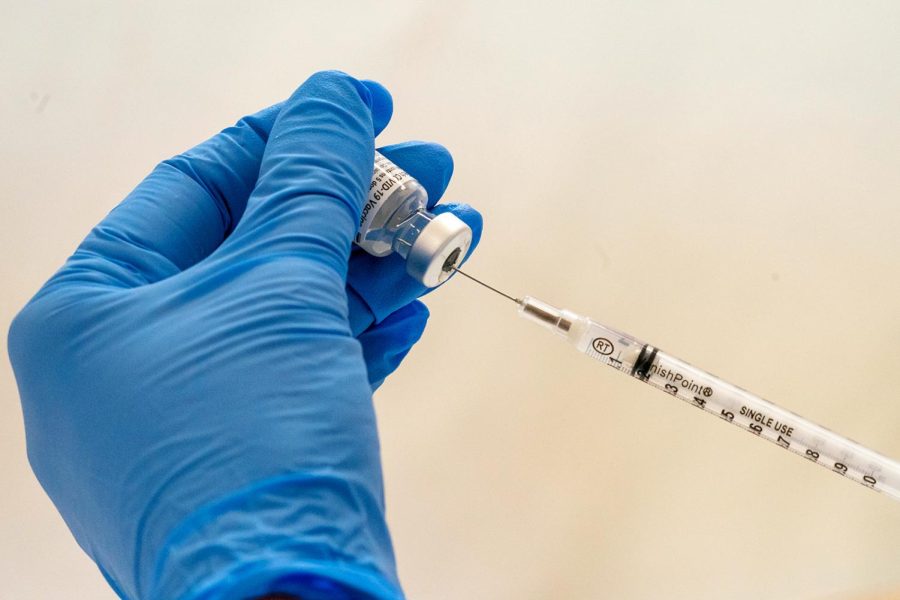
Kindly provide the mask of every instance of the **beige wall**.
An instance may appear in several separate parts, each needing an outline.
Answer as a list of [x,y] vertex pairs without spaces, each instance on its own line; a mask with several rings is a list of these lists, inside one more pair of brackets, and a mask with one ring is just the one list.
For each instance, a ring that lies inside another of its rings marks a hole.
[[[0,324],[7,321],[88,231],[153,165],[255,109],[282,99],[313,70],[332,66],[384,82],[395,94],[396,114],[383,142],[420,138],[441,141],[453,151],[458,169],[447,197],[479,206],[486,219],[485,237],[469,271],[513,293],[529,293],[607,321],[888,454],[900,458],[900,232],[900,5],[896,2],[789,2],[373,3],[223,3],[19,2],[3,0],[0,22],[0,170]],[[540,330],[517,320],[511,305],[460,279],[427,300],[433,314],[429,331],[403,368],[378,394],[389,508],[403,582],[414,598],[791,598],[846,598],[900,588],[900,505],[827,473],[579,356]],[[15,385],[6,362],[0,370],[0,598],[112,598],[92,564],[82,555],[28,469]]]

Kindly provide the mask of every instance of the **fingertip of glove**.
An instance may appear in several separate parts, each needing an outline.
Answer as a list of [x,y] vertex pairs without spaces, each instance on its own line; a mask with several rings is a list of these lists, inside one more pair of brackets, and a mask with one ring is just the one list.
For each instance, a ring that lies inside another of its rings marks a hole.
[[454,160],[449,150],[441,144],[430,142],[413,140],[380,148],[381,153],[417,179],[428,190],[428,208],[433,207],[440,199],[448,186],[454,171]]
[[430,312],[426,305],[420,301],[415,300],[398,309],[387,317],[380,325],[385,328],[396,326],[404,331],[412,333],[410,336],[412,344],[418,340],[430,316]]
[[[422,152],[424,159],[439,167],[442,178],[440,186],[442,190],[446,190],[453,175],[455,165],[452,155],[446,147],[440,144],[431,142],[422,142],[420,152]],[[428,204],[432,206],[439,200],[436,198]]]
[[372,114],[373,126],[375,136],[379,135],[385,128],[391,119],[393,110],[393,100],[391,94],[384,86],[377,82],[372,80],[361,80],[362,85],[367,89],[370,97],[370,106]]
[[430,313],[425,304],[418,300],[414,300],[398,309],[377,325],[386,335],[395,341],[386,352],[386,356],[394,357],[399,361],[407,354],[412,346],[420,340],[424,332]]
[[390,92],[381,84],[372,80],[359,80],[345,72],[338,70],[325,70],[314,73],[298,88],[291,99],[308,94],[342,96],[346,97],[347,91],[354,90],[371,114],[374,136],[379,135],[391,120],[393,109],[393,101]]
[[372,326],[358,338],[362,346],[370,380],[373,390],[377,389],[388,375],[394,372],[412,348],[422,337],[430,314],[428,309],[421,301],[415,300],[396,310],[379,323]]
[[426,305],[420,301],[416,300],[406,305],[402,310],[407,310],[407,318],[415,322],[420,323],[423,328],[425,324],[430,317],[430,311]]
[[340,70],[324,70],[312,74],[292,95],[290,102],[307,95],[328,96],[344,96],[352,90],[363,102],[367,108],[372,109],[374,101],[369,87],[359,80]]

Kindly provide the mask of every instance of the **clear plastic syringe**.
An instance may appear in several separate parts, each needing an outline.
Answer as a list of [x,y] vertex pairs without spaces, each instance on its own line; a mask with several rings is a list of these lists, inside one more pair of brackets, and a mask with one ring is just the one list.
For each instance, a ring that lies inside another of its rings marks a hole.
[[565,339],[580,352],[758,436],[846,478],[900,500],[900,463],[871,450],[687,363],[627,334],[567,310],[557,308],[532,297],[514,298],[452,267],[455,271],[517,303],[519,315],[548,329]]

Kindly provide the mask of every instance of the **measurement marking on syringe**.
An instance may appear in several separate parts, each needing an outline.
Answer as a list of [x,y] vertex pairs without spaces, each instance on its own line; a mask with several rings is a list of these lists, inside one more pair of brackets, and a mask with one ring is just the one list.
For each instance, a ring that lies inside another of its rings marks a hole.
[[746,406],[741,406],[740,410],[740,414],[757,423],[771,429],[777,433],[787,436],[791,436],[794,430],[794,428],[771,417],[760,411],[754,410]]
[[769,441],[797,455],[828,468],[839,475],[852,479],[871,489],[881,490],[877,487],[878,481],[873,474],[857,469],[853,469],[848,465],[849,457],[820,464],[821,452],[787,438],[795,431],[793,427],[784,428],[780,422],[758,411],[754,411],[744,406],[738,411],[741,417],[737,422],[735,413],[723,408],[716,412],[717,408],[712,402],[696,395],[686,398],[679,394],[679,390],[670,384],[661,385],[655,381],[647,381],[650,385],[668,392],[672,395],[706,412],[733,423],[753,434]]
[[[703,385],[686,376],[676,370],[666,368],[662,368],[657,364],[653,363],[647,369],[647,378],[657,376],[670,382],[677,388],[679,386],[688,391],[708,397],[713,395],[713,389],[709,386]],[[654,357],[659,350],[654,349]],[[667,389],[672,389],[667,386]]]

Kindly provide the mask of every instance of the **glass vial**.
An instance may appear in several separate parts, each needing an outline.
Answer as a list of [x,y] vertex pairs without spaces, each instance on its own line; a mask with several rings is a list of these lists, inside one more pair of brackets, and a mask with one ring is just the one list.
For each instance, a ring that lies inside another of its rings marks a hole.
[[466,255],[472,240],[472,231],[462,220],[450,213],[435,215],[427,211],[427,192],[419,182],[381,154],[376,151],[373,174],[367,198],[362,210],[359,228],[355,240],[356,244],[372,255],[382,257],[395,252],[405,259],[408,274],[428,287],[434,287],[445,281]]

